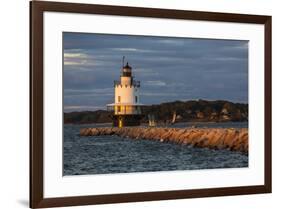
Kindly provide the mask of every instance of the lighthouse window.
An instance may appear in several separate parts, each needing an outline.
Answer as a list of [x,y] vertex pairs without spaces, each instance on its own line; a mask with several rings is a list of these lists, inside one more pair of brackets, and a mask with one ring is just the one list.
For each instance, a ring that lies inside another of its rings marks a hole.
[[121,102],[121,96],[118,96],[118,102]]
[[135,102],[138,103],[138,98],[139,97],[135,96]]

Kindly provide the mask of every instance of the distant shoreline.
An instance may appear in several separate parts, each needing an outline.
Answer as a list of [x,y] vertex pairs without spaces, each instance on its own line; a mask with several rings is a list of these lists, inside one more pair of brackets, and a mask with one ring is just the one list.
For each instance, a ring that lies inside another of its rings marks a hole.
[[[142,113],[144,116],[141,123],[148,123],[148,115],[153,115],[156,123],[164,124],[171,123],[173,116],[176,115],[176,122],[230,122],[241,122],[248,121],[248,104],[236,103],[220,100],[215,101],[197,100],[192,100],[190,101],[177,101],[166,103],[162,103],[158,105],[150,105],[142,107]],[[74,112],[64,113],[64,124],[95,124],[110,123],[112,119],[113,112],[104,110],[99,110],[95,111],[90,111]]]

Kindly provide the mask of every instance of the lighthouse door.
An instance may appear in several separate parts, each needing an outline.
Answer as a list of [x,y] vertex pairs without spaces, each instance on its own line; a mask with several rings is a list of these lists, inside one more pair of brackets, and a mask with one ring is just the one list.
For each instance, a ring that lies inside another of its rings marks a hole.
[[118,127],[121,128],[123,127],[123,122],[122,118],[119,118],[118,121]]

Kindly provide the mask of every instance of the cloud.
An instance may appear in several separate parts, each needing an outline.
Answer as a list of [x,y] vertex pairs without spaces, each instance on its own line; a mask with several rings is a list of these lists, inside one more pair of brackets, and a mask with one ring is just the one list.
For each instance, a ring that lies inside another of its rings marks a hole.
[[67,93],[107,93],[113,91],[113,88],[101,88],[99,89],[64,89],[64,92]]
[[118,35],[91,34],[89,33],[63,33],[64,47],[64,90],[65,95],[64,99],[65,105],[74,106],[88,107],[92,105],[98,107],[104,107],[108,103],[112,103],[114,91],[113,81],[119,79],[120,73],[122,66],[122,58],[124,55],[133,69],[133,77],[141,82],[141,102],[145,104],[158,103],[175,100],[180,100],[188,98],[196,99],[225,99],[233,101],[248,101],[248,40],[227,40],[162,37],[144,36]]
[[146,85],[151,86],[166,86],[167,85],[164,81],[158,80],[152,80],[150,81],[146,81],[145,80],[144,85],[148,86]]
[[98,60],[96,57],[85,54],[75,53],[67,53],[66,57],[65,55],[64,58],[64,65],[67,66],[76,66],[80,68],[74,68],[76,69],[80,69],[84,67],[97,66],[104,66],[110,64],[110,62],[107,62],[102,60]]
[[215,62],[218,61],[229,62],[236,61],[240,62],[242,60],[247,60],[246,58],[234,57],[211,57],[213,58],[209,57],[208,59]]
[[148,68],[134,68],[133,71],[134,75],[135,75],[143,77],[154,77],[159,75],[159,72],[155,71],[155,70]]
[[155,97],[166,97],[177,96],[180,94],[176,93],[169,93],[153,92],[140,92],[141,97],[142,96]]
[[99,110],[102,110],[106,108],[103,106],[92,106],[88,105],[90,106],[84,105],[78,105],[74,106],[76,105],[71,106],[65,105],[64,108],[64,112],[69,112],[76,111],[91,110],[93,111],[101,109]]
[[146,53],[153,52],[153,50],[142,49],[132,48],[112,48],[113,51],[120,51],[135,52]]
[[65,66],[70,65],[76,65],[81,66],[86,64],[87,63],[87,59],[89,59],[89,56],[88,55],[84,53],[72,52],[64,52],[64,64]]
[[64,53],[64,58],[86,58],[89,56],[87,54],[83,53],[67,52],[69,53],[65,52],[67,53]]
[[161,39],[157,41],[157,42],[161,44],[165,44],[177,46],[181,46],[187,44],[188,42],[191,43],[192,41],[192,39],[188,40],[178,39]]
[[96,97],[113,96],[114,94],[114,89],[112,88],[104,88],[98,89],[99,88],[95,89],[64,89],[64,96],[65,98],[70,97]]

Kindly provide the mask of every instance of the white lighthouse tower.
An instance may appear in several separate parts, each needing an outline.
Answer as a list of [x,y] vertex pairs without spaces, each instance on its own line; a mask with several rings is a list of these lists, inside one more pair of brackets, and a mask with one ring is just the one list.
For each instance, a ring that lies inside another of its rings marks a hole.
[[[114,81],[115,99],[115,103],[107,105],[108,109],[113,110],[113,117],[112,115],[113,122],[113,126],[121,127],[128,126],[135,126],[140,125],[140,121],[142,117],[141,111],[140,96],[139,98],[140,81],[135,81],[132,72],[132,68],[128,63],[124,66],[121,71],[120,80]],[[124,61],[124,56],[123,59]]]

